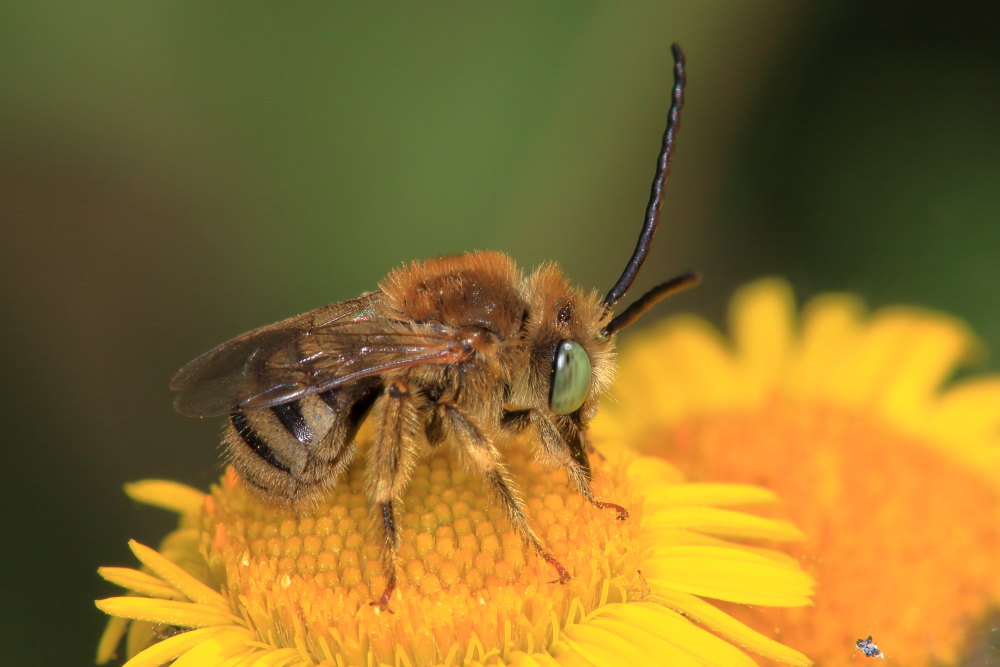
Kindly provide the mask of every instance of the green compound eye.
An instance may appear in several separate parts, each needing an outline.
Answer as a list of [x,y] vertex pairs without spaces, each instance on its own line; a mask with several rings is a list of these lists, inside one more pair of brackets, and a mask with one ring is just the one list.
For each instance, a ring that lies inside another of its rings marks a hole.
[[584,348],[575,341],[565,340],[558,345],[554,360],[550,399],[550,409],[557,414],[570,414],[581,407],[589,394],[592,370],[591,362]]

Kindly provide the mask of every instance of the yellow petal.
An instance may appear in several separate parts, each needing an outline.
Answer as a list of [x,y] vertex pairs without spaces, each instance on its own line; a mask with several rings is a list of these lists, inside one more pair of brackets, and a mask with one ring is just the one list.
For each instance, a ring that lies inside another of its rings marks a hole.
[[[658,506],[692,506],[696,505],[725,506],[740,506],[773,504],[779,501],[774,492],[762,487],[743,484],[697,483],[669,485],[657,486],[653,494],[647,494],[646,499],[647,508],[654,503]],[[643,459],[643,465],[649,459]]]
[[878,402],[889,417],[902,419],[915,414],[919,417],[926,414],[926,406],[932,394],[937,392],[946,378],[953,373],[956,366],[978,345],[968,329],[952,318],[911,309],[895,308],[879,311],[883,317],[897,317],[906,323],[906,341],[893,353],[892,370],[879,385]]
[[216,607],[190,602],[138,597],[120,596],[96,601],[97,607],[109,615],[118,616],[162,624],[196,628],[231,624],[239,620]]
[[[706,409],[730,404],[741,399],[745,395],[740,386],[741,375],[721,335],[713,326],[698,318],[679,317],[669,321],[670,332],[658,347],[656,354],[659,363],[650,364],[646,358],[642,360],[652,373],[659,376],[656,381],[647,385],[638,384],[638,388],[646,392],[666,384],[662,368],[677,368],[679,376],[686,379],[682,384],[673,384],[672,401],[679,403],[680,408],[691,406],[683,410],[670,409],[678,414],[684,414],[693,410],[699,412]],[[660,409],[651,401],[667,400],[668,397],[652,397],[647,395],[632,404],[641,410]]]
[[113,567],[100,567],[97,572],[108,581],[119,586],[140,594],[152,597],[171,599],[184,599],[184,595],[161,580],[146,573],[131,568]]
[[659,647],[659,654],[654,656],[644,651],[647,647],[632,646],[612,631],[589,624],[580,624],[568,629],[561,641],[565,643],[587,660],[590,665],[605,665],[652,664],[654,660],[661,660],[662,664],[680,667],[700,667],[704,664],[676,644],[664,642]]
[[956,384],[937,402],[929,427],[935,435],[943,436],[950,440],[957,435],[985,434],[1000,435],[1000,378],[968,380]]
[[249,633],[240,627],[231,632],[225,632],[198,644],[182,655],[173,663],[172,667],[203,667],[223,664],[224,660],[244,655],[251,655],[259,649],[249,646]]
[[237,658],[233,660],[239,660],[234,664],[256,667],[285,667],[296,664],[310,664],[308,663],[303,663],[301,652],[295,649],[288,648],[286,649],[274,649],[252,653],[242,658]]
[[867,408],[872,405],[879,406],[888,417],[904,418],[910,422],[924,415],[920,409],[958,362],[973,346],[973,339],[966,329],[950,318],[905,308],[887,308],[876,313],[871,323],[856,339],[851,348],[829,375],[828,389],[832,397],[847,405]]
[[766,388],[774,386],[784,371],[787,362],[795,325],[795,311],[794,298],[787,282],[777,279],[762,279],[742,288],[733,296],[730,312],[730,325],[734,344],[744,372],[744,386],[740,388],[761,399]]
[[181,633],[157,642],[140,652],[125,663],[124,667],[157,667],[174,659],[193,648],[202,642],[210,640],[223,633],[233,631],[233,626],[218,626],[192,630]]
[[166,480],[143,480],[125,485],[125,491],[128,496],[139,502],[176,512],[180,514],[195,514],[200,513],[206,494],[186,485]]
[[687,528],[720,536],[739,538],[752,538],[788,541],[797,541],[805,539],[803,533],[788,521],[768,519],[736,511],[707,507],[681,507],[673,509],[664,509],[648,520],[651,527]]
[[751,651],[760,656],[785,664],[805,667],[813,663],[801,653],[767,637],[749,627],[696,596],[676,591],[659,591],[656,596],[656,600],[681,613],[724,637],[730,641]]
[[611,604],[589,623],[593,625],[606,627],[626,641],[638,643],[644,647],[649,657],[645,664],[652,664],[659,661],[659,657],[672,646],[688,654],[701,664],[725,667],[754,666],[755,662],[741,650],[717,636],[694,624],[682,614],[653,603]]
[[229,608],[225,598],[218,592],[210,588],[183,569],[165,558],[154,550],[139,543],[134,540],[130,540],[129,545],[136,557],[158,576],[172,585],[190,600],[206,605],[213,605],[222,609]]
[[628,476],[630,481],[650,490],[672,489],[676,485],[684,481],[680,472],[664,459],[656,457],[637,457],[628,467]]
[[107,662],[116,656],[118,647],[123,637],[128,629],[129,620],[125,618],[117,617],[110,618],[100,639],[97,651],[95,662],[99,665]]
[[822,394],[831,372],[842,363],[845,353],[851,346],[861,327],[861,320],[864,310],[861,300],[854,296],[843,294],[827,294],[812,298],[803,309],[801,340],[793,352],[793,359],[790,363],[787,375],[788,388],[792,395],[810,397]]
[[644,565],[643,572],[649,584],[655,588],[662,586],[672,589],[718,599],[749,604],[775,606],[802,606],[810,604],[813,582],[805,573],[792,568],[784,567],[772,560],[744,551],[706,546],[665,546],[653,548],[648,562]]
[[[644,530],[642,542],[648,550],[665,544],[682,544],[733,548],[733,542],[722,538],[691,530],[650,526],[648,530]],[[743,544],[739,549],[769,560],[773,561],[783,567],[795,569],[799,568],[799,561],[795,557],[783,552],[772,549]]]

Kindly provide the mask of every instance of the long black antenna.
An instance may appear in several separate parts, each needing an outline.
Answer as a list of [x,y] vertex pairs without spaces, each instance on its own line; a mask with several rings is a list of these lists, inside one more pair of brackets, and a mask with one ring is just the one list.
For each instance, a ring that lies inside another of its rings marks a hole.
[[697,273],[691,272],[680,275],[654,287],[616,316],[601,331],[602,336],[608,336],[631,324],[660,300],[672,295],[691,288],[700,283],[701,277]]
[[663,190],[669,174],[670,161],[673,153],[676,134],[679,129],[680,115],[684,100],[684,89],[686,81],[684,54],[677,43],[670,45],[674,60],[674,84],[672,90],[672,97],[657,163],[645,216],[645,220],[634,251],[621,276],[603,300],[606,309],[610,310],[624,295],[632,284],[648,253],[659,219],[659,214],[663,198]]

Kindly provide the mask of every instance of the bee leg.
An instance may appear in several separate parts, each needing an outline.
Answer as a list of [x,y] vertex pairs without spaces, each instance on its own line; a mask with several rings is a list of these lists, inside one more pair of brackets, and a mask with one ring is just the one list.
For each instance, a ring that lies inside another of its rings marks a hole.
[[368,458],[368,476],[366,492],[373,505],[378,504],[381,510],[381,524],[383,533],[382,556],[383,571],[388,582],[381,596],[370,604],[391,612],[388,604],[396,585],[396,566],[399,542],[399,527],[395,516],[393,503],[405,486],[414,460],[414,443],[419,424],[417,398],[401,380],[394,380],[385,390],[375,436]]
[[377,606],[383,611],[394,613],[388,605],[392,594],[396,587],[396,560],[398,548],[398,530],[396,525],[392,501],[381,503],[382,522],[385,538],[385,546],[383,552],[383,568],[386,573],[387,584],[383,592],[377,600],[370,602],[370,606]]
[[629,515],[627,509],[617,504],[598,500],[594,494],[590,484],[591,472],[589,461],[580,437],[581,433],[577,428],[568,441],[560,433],[555,424],[539,409],[529,409],[526,416],[536,426],[544,451],[560,465],[565,467],[574,486],[585,499],[599,509],[609,508],[616,511],[618,520],[626,520]]
[[499,502],[514,529],[526,543],[535,549],[544,560],[556,569],[558,576],[552,583],[567,583],[571,576],[564,566],[550,553],[545,550],[540,540],[531,527],[525,512],[524,502],[517,492],[506,468],[501,461],[499,452],[490,440],[454,404],[442,402],[437,405],[437,412],[441,421],[464,456],[480,471],[495,497]]

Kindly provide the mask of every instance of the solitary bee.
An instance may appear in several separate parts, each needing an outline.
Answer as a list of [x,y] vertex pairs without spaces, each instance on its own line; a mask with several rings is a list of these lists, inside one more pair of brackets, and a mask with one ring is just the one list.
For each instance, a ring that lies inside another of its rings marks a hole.
[[266,500],[305,507],[333,488],[356,454],[354,439],[360,424],[370,416],[375,420],[375,436],[368,453],[366,494],[380,514],[383,535],[382,554],[387,586],[375,604],[386,610],[395,585],[399,531],[394,506],[405,487],[419,447],[450,443],[479,471],[516,531],[557,571],[560,584],[571,577],[536,536],[495,443],[525,431],[531,432],[543,459],[566,469],[573,485],[594,507],[614,509],[619,520],[628,518],[626,508],[594,497],[584,433],[611,378],[615,334],[661,299],[697,283],[697,275],[688,273],[656,286],[615,317],[613,308],[628,290],[647,255],[657,224],[683,101],[686,67],[681,49],[674,44],[674,86],[644,224],[634,251],[619,280],[604,297],[571,287],[555,264],[545,264],[526,276],[508,256],[498,252],[476,252],[413,263],[390,272],[375,291],[239,335],[190,362],[171,381],[177,412],[190,417],[229,416],[224,438],[228,458],[248,488]]

